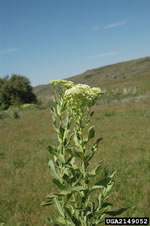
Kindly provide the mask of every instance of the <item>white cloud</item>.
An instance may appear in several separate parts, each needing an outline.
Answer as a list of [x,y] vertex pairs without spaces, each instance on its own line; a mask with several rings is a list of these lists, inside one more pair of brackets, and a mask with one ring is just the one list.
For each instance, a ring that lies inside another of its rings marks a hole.
[[102,53],[91,56],[88,57],[91,59],[101,57],[105,57],[109,56],[118,55],[118,52],[114,51],[110,52]]
[[10,48],[6,49],[0,50],[0,55],[3,55],[8,54],[14,52],[18,51],[17,50],[16,48]]
[[[109,29],[119,27],[125,25],[127,22],[127,20],[123,20],[121,21],[120,21],[113,23],[107,25],[102,28],[106,29]],[[95,31],[99,31],[101,29],[99,25],[93,25],[91,28],[91,30]]]
[[109,29],[122,26],[126,24],[128,22],[125,20],[123,21],[119,21],[121,22],[114,23],[107,25],[103,28],[108,29]]

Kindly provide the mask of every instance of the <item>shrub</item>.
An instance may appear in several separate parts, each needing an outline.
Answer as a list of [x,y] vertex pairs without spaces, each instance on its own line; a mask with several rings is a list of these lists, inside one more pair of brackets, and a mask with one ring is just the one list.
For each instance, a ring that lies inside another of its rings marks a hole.
[[10,78],[7,76],[3,77],[5,78],[0,78],[0,108],[1,110],[5,110],[9,108],[9,106],[13,105],[17,106],[26,103],[36,103],[37,101],[36,96],[33,94],[31,85],[29,79],[24,76],[13,74]]
[[17,111],[13,111],[12,113],[12,117],[13,119],[17,119],[20,118],[20,117]]

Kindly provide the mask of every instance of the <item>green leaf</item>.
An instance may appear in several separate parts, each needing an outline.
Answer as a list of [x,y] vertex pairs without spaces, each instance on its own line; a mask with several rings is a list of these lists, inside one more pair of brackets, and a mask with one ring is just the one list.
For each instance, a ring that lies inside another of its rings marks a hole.
[[102,186],[107,188],[108,184],[110,183],[112,179],[109,177],[107,177],[102,180],[97,181],[95,185],[97,185]]
[[73,151],[72,155],[73,153],[73,156],[80,158],[82,160],[84,160],[84,153],[82,152],[77,151]]
[[[85,157],[83,152],[79,151],[77,151],[73,150],[73,151],[70,149],[66,149],[66,151],[70,154],[71,154],[72,157],[77,157],[83,160],[84,160]],[[69,159],[72,160],[72,158]]]
[[59,129],[60,134],[60,138],[63,140],[65,130],[61,125]]
[[55,203],[59,212],[61,215],[62,216],[64,217],[64,212],[60,203],[56,197],[55,196],[54,201]]
[[75,161],[75,157],[72,157],[71,155],[70,163],[73,168],[75,169],[77,168],[73,166],[76,166],[74,165]]
[[70,178],[70,175],[67,175],[70,173],[66,172],[66,168],[65,171],[63,175],[63,179],[66,183],[67,181],[67,184],[72,184],[71,181],[72,183],[72,178]]
[[106,195],[111,191],[114,184],[112,181],[110,184],[108,184],[104,191],[104,195]]
[[89,162],[92,158],[94,156],[94,152],[91,153],[87,155],[86,155],[85,159],[86,157],[86,164],[85,164],[87,169],[87,166],[88,168]]
[[65,218],[61,216],[57,216],[59,217],[56,217],[56,221],[59,222],[59,225],[63,225],[66,226],[66,224],[69,226],[75,226],[72,222],[67,219],[63,219]]
[[65,159],[63,155],[60,153],[55,153],[55,155],[57,158],[61,163],[65,163]]
[[117,170],[115,170],[110,177],[111,178],[115,177],[114,176],[117,172]]
[[97,168],[93,169],[89,172],[88,173],[89,176],[91,177],[96,175],[100,168],[103,161],[103,160],[95,167]]
[[101,185],[96,185],[92,186],[92,187],[90,191],[91,191],[102,188],[104,187]]
[[61,200],[61,197],[59,196],[63,196],[58,193],[54,193],[56,194],[51,194],[47,195],[47,200],[41,203],[42,206],[48,206],[54,204],[54,198],[57,197],[58,197],[59,200]]
[[60,192],[61,195],[67,195],[71,193],[78,192],[82,192],[80,191],[86,190],[86,188],[82,186],[78,186],[76,187],[70,187],[65,189]]
[[122,214],[125,210],[126,212],[127,208],[121,208],[121,209],[113,211],[106,211],[105,213],[111,216],[116,216]]
[[55,197],[50,197],[52,198],[47,198],[49,199],[41,203],[42,206],[48,206],[53,204],[53,198]]
[[96,226],[98,224],[104,223],[105,222],[101,220],[107,215],[105,214],[100,215],[98,218],[99,219],[95,221]]
[[56,125],[57,115],[54,107],[51,107],[50,110],[52,117],[53,122],[56,127]]
[[54,176],[54,178],[58,179],[60,182],[61,179],[59,175],[56,170],[55,166],[52,160],[50,160],[48,164],[49,167],[53,176]]
[[58,116],[61,116],[61,108],[58,103],[56,107]]
[[74,134],[75,133],[71,134],[68,141],[65,145],[65,147],[69,146],[69,145],[71,142],[74,135]]
[[[94,113],[94,112],[93,110],[90,114],[89,113],[88,109],[87,112],[88,110],[87,119],[85,121],[84,125],[83,123],[83,128],[84,128],[89,125],[89,124],[91,121],[91,119]],[[88,117],[88,113],[89,115],[89,118]]]
[[54,107],[51,106],[50,108],[50,112],[53,113],[54,111]]
[[54,145],[49,145],[48,148],[49,153],[52,154],[56,152],[57,151],[56,147],[52,146]]
[[86,145],[90,139],[92,139],[95,135],[94,126],[93,126],[91,127],[90,127],[88,131],[88,135],[83,141],[83,145]]
[[102,203],[103,199],[103,194],[100,192],[98,197],[99,205]]
[[89,128],[88,133],[88,141],[94,137],[95,135],[95,133],[94,126],[93,126]]
[[71,125],[71,121],[69,117],[67,117],[65,125],[67,129],[69,129]]
[[90,118],[91,117],[94,115],[94,111],[93,110],[90,114]]
[[102,208],[105,208],[109,206],[112,206],[112,203],[106,202],[105,201],[102,205]]
[[54,226],[55,225],[53,221],[53,220],[48,217],[46,217],[46,224],[48,224],[52,226]]
[[75,130],[74,134],[74,138],[75,146],[80,147],[80,137],[78,131]]
[[66,211],[72,223],[72,226],[75,226],[80,224],[79,220],[75,217],[71,211],[71,209],[72,205],[70,208],[65,207],[65,211]]
[[64,138],[63,140],[63,144],[66,148],[67,142],[67,138]]
[[59,189],[64,189],[64,185],[61,184],[60,181],[54,178],[53,180],[52,178],[53,183],[56,184]]
[[55,124],[54,122],[53,127],[57,134],[59,134],[59,130],[56,126],[56,122]]
[[96,152],[98,147],[99,142],[104,138],[98,138],[92,147],[92,152]]
[[53,146],[52,145],[50,146],[49,144],[48,149],[49,153],[52,154],[57,157],[57,158],[61,163],[65,163],[65,159],[63,155],[62,154],[57,152],[57,149]]
[[98,146],[99,142],[103,139],[102,138],[98,138],[92,147],[92,151],[91,149],[92,153],[88,154],[86,157],[86,167],[88,167],[89,163],[87,163],[91,160],[98,148]]
[[65,163],[65,159],[63,154],[58,153],[57,156],[57,157],[61,163]]
[[56,221],[62,225],[65,225],[65,222],[64,217],[60,216],[57,216],[56,219]]

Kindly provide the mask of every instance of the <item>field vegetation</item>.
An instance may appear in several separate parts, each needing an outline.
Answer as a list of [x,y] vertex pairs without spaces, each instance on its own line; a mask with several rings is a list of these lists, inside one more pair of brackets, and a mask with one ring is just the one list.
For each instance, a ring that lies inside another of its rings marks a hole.
[[[129,208],[120,216],[125,217],[150,217],[150,211],[150,139],[149,141],[150,129],[150,73],[145,72],[143,76],[138,75],[134,77],[112,79],[107,79],[99,82],[97,86],[101,87],[105,92],[100,101],[94,106],[95,112],[93,119],[92,125],[95,125],[96,133],[97,137],[101,136],[103,139],[99,147],[98,153],[92,161],[92,165],[96,165],[100,160],[104,160],[103,167],[98,177],[102,176],[117,170],[115,178],[115,185],[113,189],[113,194],[109,201],[115,204],[112,209]],[[4,226],[40,226],[45,225],[45,217],[55,215],[55,209],[50,207],[42,207],[41,204],[48,193],[55,191],[55,187],[53,186],[48,168],[49,154],[47,150],[47,145],[56,143],[56,135],[52,127],[52,121],[48,105],[43,106],[29,105],[21,108],[17,107],[0,112],[0,207],[0,222],[4,222]],[[82,83],[83,81],[76,77],[76,81]]]

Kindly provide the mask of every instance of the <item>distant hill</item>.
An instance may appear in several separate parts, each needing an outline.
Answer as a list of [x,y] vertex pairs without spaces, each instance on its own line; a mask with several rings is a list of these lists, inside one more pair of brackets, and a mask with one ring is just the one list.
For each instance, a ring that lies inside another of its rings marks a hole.
[[[137,96],[138,95],[144,95],[148,93],[148,90],[150,93],[150,57],[146,57],[138,59],[119,63],[118,63],[89,70],[83,73],[66,79],[67,80],[73,81],[75,84],[80,83],[86,84],[92,86],[99,87],[103,89],[108,93],[109,93],[109,99],[112,94],[116,93],[116,96],[121,93],[124,92],[125,94],[125,90],[123,91],[125,88],[129,90],[134,89],[134,93],[135,93],[135,89],[139,91],[138,92],[136,91]],[[45,102],[47,102],[51,100],[51,95],[52,97],[53,91],[51,85],[47,84],[49,85],[41,85],[34,87],[33,92],[40,98]],[[119,89],[119,91],[113,91],[116,90]],[[128,94],[128,91],[126,91],[126,94]]]

